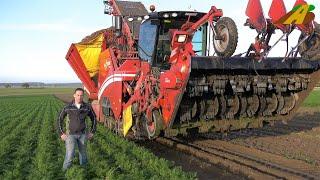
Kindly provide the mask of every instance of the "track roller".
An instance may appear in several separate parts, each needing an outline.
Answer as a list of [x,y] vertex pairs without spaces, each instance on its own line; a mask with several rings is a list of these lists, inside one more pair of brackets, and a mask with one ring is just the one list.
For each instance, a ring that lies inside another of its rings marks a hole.
[[279,115],[281,111],[284,107],[284,102],[285,104],[284,97],[283,96],[279,94],[280,95],[277,95],[278,102],[278,106],[276,111]]
[[240,116],[245,117],[247,116],[247,113],[246,113],[248,105],[247,98],[242,96],[240,98],[240,103],[241,107],[240,112],[239,111]]
[[270,116],[277,110],[278,104],[278,100],[277,96],[273,93],[272,92],[271,96],[267,96],[266,99],[266,107],[263,113],[264,116]]
[[199,117],[205,117],[206,105],[205,99],[204,101],[203,99],[199,101],[198,104],[198,111]]
[[292,93],[290,95],[286,96],[284,96],[284,106],[282,110],[281,109],[280,114],[285,115],[289,113],[294,107],[298,98],[298,96],[296,94]]
[[234,96],[227,96],[226,100],[227,104],[226,118],[230,119],[234,119],[234,116],[239,112],[240,108],[240,100],[238,96],[236,95]]
[[259,96],[259,101],[260,105],[258,113],[260,115],[262,115],[265,110],[267,105],[266,98],[263,96]]
[[219,105],[220,105],[219,108],[219,112],[218,116],[220,116],[222,118],[226,117],[225,116],[225,115],[227,108],[227,104],[226,100],[224,96],[220,95],[219,97],[218,95]]
[[255,115],[258,111],[260,104],[259,97],[257,95],[253,95],[253,96],[247,98],[248,105],[247,112],[248,117],[251,117]]
[[212,119],[218,115],[219,111],[219,101],[217,97],[213,97],[213,99],[207,100],[206,101],[206,109],[205,118],[208,119]]

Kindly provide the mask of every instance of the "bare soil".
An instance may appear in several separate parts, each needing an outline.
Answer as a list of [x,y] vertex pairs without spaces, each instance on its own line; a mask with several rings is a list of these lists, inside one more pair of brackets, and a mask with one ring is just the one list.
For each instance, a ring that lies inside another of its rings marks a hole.
[[165,146],[152,141],[141,141],[136,143],[148,149],[156,155],[156,156],[167,159],[167,160],[172,161],[175,165],[180,166],[185,171],[192,172],[196,172],[197,174],[197,178],[200,179],[218,179],[227,180],[240,179],[238,180],[245,179],[250,179],[245,176],[241,174],[232,172],[227,168],[221,165],[214,165],[191,155],[178,151],[174,149],[171,149]]
[[[258,129],[250,129],[239,131],[231,132],[227,134],[215,133],[209,134],[212,143],[217,143],[226,147],[234,145],[239,146],[235,149],[244,153],[253,155],[266,160],[283,166],[301,170],[301,172],[308,173],[315,175],[320,175],[320,108],[300,108],[300,109],[294,118],[286,124],[278,122],[273,126],[269,126]],[[175,162],[176,165],[180,165],[184,170],[197,172],[199,179],[208,179],[217,178],[222,179],[245,178],[244,176],[230,172],[232,168],[225,168],[222,166],[218,166],[207,163],[192,156],[170,149],[166,147],[162,148],[158,145],[151,142],[147,142],[142,146],[145,146],[158,156]]]
[[257,149],[286,157],[289,159],[293,159],[300,160],[315,166],[320,166],[320,108],[301,108],[295,117],[295,118],[289,121],[287,125],[281,124],[277,124],[273,127],[266,127],[259,130],[247,130],[246,133],[242,132],[245,136],[239,135],[235,137],[230,136],[225,139],[230,142],[248,147]]
[[59,99],[65,103],[71,102],[73,99],[72,94],[54,94],[55,97]]
[[[54,94],[55,97],[59,99],[65,103],[70,103],[73,99],[73,94],[71,93],[69,94]],[[88,98],[85,94],[84,96],[84,101],[87,102],[88,102]]]

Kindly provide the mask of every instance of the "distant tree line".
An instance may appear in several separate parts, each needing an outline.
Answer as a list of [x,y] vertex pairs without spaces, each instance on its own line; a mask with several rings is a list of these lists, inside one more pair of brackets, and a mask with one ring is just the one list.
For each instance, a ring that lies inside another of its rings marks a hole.
[[5,84],[5,86],[3,87],[7,88],[11,88],[13,86],[10,84]]
[[21,86],[24,88],[29,88],[30,86],[30,84],[28,83],[23,83]]
[[[20,87],[25,88],[30,88],[30,84],[28,83],[24,83],[20,85],[22,86]],[[13,87],[12,84],[6,83],[8,84],[4,84],[5,89],[6,88],[10,88]]]

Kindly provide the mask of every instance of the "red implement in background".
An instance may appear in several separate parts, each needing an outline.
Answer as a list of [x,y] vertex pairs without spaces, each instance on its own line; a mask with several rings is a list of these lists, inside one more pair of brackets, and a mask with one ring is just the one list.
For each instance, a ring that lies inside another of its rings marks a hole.
[[248,25],[253,28],[257,30],[259,33],[265,31],[266,31],[267,25],[266,19],[265,18],[260,0],[249,0],[246,10],[246,15],[249,17],[247,21]]
[[[270,18],[266,19],[263,14],[263,10],[261,5],[260,0],[249,0],[246,11],[248,18],[245,24],[251,28],[257,30],[258,34],[255,39],[255,42],[251,44],[247,52],[246,51],[246,56],[254,57],[256,59],[260,61],[266,58],[271,50],[281,41],[281,39],[285,37],[287,47],[283,62],[289,57],[296,57],[297,53],[296,49],[314,32],[314,26],[312,21],[310,24],[298,24],[286,25],[277,23],[278,20],[285,17],[289,17],[292,13],[291,11],[287,14],[285,5],[283,0],[273,0],[269,10],[268,14]],[[294,29],[301,31],[302,35],[299,41],[295,47],[289,52],[288,37]],[[283,34],[272,46],[269,45],[270,39],[277,29],[281,30]],[[306,4],[305,0],[296,0],[294,7],[298,5]]]

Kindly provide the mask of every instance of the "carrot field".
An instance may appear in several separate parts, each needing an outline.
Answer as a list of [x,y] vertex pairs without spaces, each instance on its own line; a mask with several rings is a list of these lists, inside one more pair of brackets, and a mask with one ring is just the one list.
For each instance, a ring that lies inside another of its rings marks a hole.
[[97,131],[93,140],[87,143],[87,148],[89,163],[87,167],[80,167],[77,158],[71,168],[65,172],[62,171],[62,167],[65,151],[64,143],[60,140],[56,132],[56,118],[63,105],[61,101],[50,95],[9,96],[0,97],[0,125],[1,129],[0,134],[0,179],[193,179],[197,176],[193,173],[187,173],[182,171],[180,167],[175,167],[172,162],[157,157],[147,150],[129,141],[114,135],[99,124]]

